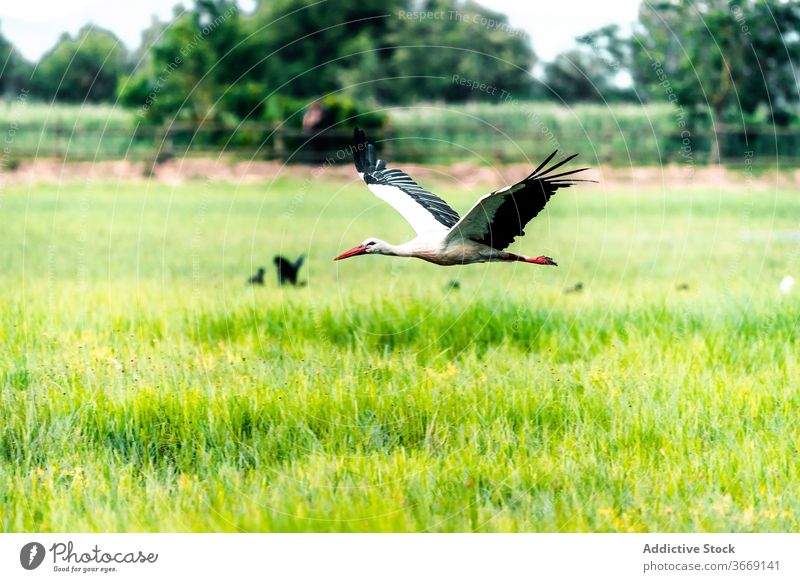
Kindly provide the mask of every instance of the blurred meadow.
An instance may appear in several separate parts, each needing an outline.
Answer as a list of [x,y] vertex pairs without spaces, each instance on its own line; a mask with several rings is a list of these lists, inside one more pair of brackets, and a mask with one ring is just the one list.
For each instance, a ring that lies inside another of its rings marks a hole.
[[[291,171],[273,180],[250,184],[202,181],[170,185],[153,180],[5,186],[0,202],[5,224],[0,246],[0,419],[1,530],[7,531],[797,531],[800,512],[800,399],[796,295],[780,295],[777,283],[800,259],[799,201],[791,188],[619,188],[590,184],[559,192],[517,245],[520,252],[555,256],[559,268],[519,264],[442,268],[409,259],[363,256],[334,264],[331,257],[372,235],[398,243],[411,237],[410,228],[356,179],[332,175],[310,179]],[[420,181],[463,210],[497,183],[464,187],[454,175]],[[307,255],[302,288],[279,288],[271,263],[273,254]],[[245,279],[263,264],[269,271],[265,287],[246,286]],[[581,293],[563,293],[580,281]]]

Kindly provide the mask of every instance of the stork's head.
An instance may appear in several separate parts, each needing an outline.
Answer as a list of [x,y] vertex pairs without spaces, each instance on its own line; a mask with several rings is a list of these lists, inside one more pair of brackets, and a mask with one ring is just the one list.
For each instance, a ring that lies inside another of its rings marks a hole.
[[355,256],[367,254],[390,254],[389,252],[388,244],[380,239],[373,238],[369,238],[359,245],[335,257],[334,260],[339,260]]

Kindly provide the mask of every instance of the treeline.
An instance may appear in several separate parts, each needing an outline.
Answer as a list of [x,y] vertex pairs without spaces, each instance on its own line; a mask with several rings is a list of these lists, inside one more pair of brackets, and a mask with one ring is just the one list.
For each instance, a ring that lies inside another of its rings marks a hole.
[[[158,124],[167,121],[237,123],[243,120],[283,120],[299,126],[302,110],[314,99],[322,98],[332,116],[342,118],[392,105],[432,102],[498,101],[498,93],[520,101],[536,99],[568,103],[618,101],[672,103],[677,123],[706,125],[760,123],[790,124],[798,115],[798,78],[793,63],[800,62],[800,3],[777,0],[678,0],[642,3],[633,36],[624,36],[616,26],[607,26],[576,39],[575,46],[548,63],[539,63],[533,48],[536,40],[510,25],[506,17],[474,3],[451,0],[340,0],[332,3],[309,0],[261,0],[252,13],[242,12],[233,0],[197,0],[191,10],[177,7],[170,22],[155,22],[143,34],[141,47],[129,52],[111,32],[88,25],[74,37],[66,35],[36,64],[26,62],[6,39],[0,38],[0,94],[10,97],[23,88],[39,99],[69,102],[118,102],[135,110],[143,122]],[[380,113],[363,118],[366,124],[382,122]]]
[[312,99],[325,96],[334,113],[345,115],[380,104],[402,104],[434,100],[459,101],[490,98],[451,82],[455,71],[512,91],[522,98],[530,98],[535,88],[529,72],[537,61],[526,34],[510,27],[505,16],[488,10],[477,4],[442,0],[427,3],[424,9],[412,9],[412,0],[370,0],[323,2],[304,0],[262,0],[252,13],[244,13],[232,0],[197,0],[189,11],[177,6],[170,22],[156,22],[143,33],[142,46],[129,53],[111,32],[87,25],[76,37],[64,36],[35,66],[22,60],[6,40],[0,40],[0,58],[7,62],[0,86],[1,93],[11,96],[17,87],[30,86],[34,97],[67,102],[119,102],[137,110],[145,120],[158,123],[166,119],[220,121],[285,119]]

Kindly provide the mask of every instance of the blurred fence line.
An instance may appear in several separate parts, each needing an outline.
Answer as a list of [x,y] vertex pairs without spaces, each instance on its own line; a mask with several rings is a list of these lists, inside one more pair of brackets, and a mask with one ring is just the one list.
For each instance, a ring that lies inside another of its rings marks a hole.
[[[163,126],[114,127],[78,130],[68,123],[16,124],[13,144],[6,147],[1,169],[11,169],[22,159],[47,158],[69,161],[89,161],[126,160],[159,163],[172,158],[193,157],[227,157],[314,164],[351,162],[352,129],[331,128],[319,134],[279,125],[252,122],[235,125],[178,123]],[[626,130],[585,133],[567,132],[550,133],[537,128],[502,127],[477,123],[473,126],[424,124],[368,130],[369,137],[378,144],[381,157],[392,161],[432,164],[462,162],[485,164],[534,162],[556,149],[569,153],[579,152],[586,163],[620,165],[709,164],[714,134],[710,132]],[[800,128],[778,128],[771,126],[742,127],[722,126],[717,133],[723,163],[734,165],[769,165],[780,159],[782,167],[800,161]]]

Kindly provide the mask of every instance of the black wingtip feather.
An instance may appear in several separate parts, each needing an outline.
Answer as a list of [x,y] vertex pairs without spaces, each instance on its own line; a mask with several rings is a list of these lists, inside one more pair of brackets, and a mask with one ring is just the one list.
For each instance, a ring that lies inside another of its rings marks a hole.
[[368,141],[365,132],[357,126],[354,130],[354,138],[353,153],[354,163],[358,172],[363,173],[367,173],[375,169],[380,164],[381,160],[378,160],[376,149],[374,145]]
[[547,175],[570,161],[579,155],[577,153],[569,156],[540,173],[536,174],[534,177],[538,179],[547,177]]
[[533,177],[557,154],[558,150],[555,150],[528,176],[528,180],[529,179]]
[[551,181],[560,177],[571,175],[580,172],[591,169],[587,167],[571,170],[561,173],[554,175],[546,176],[547,181]]
[[367,166],[369,169],[376,168],[378,160],[375,146],[371,143],[367,143]]
[[366,171],[367,161],[367,152],[368,144],[365,132],[357,126],[354,130],[353,157],[356,168],[359,173],[363,173]]

